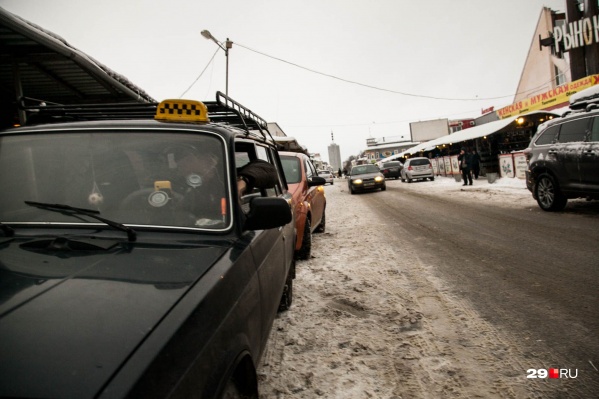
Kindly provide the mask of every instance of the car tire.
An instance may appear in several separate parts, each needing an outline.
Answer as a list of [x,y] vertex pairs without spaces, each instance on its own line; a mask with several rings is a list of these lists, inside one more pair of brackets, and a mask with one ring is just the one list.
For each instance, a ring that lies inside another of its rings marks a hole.
[[401,182],[405,182],[405,180],[402,176],[401,181]]
[[412,179],[411,178],[407,178],[407,182],[410,183],[412,183]]
[[553,177],[548,174],[541,174],[538,178],[535,191],[537,202],[540,208],[545,211],[560,211],[564,209],[567,203],[567,198],[561,192]]
[[431,178],[430,176],[430,181],[434,181],[435,179],[433,175]]
[[326,209],[327,208],[323,209],[323,212],[321,220],[315,231],[319,233],[324,233],[326,228]]
[[312,236],[310,219],[307,217],[305,223],[302,244],[300,248],[297,252],[297,258],[301,260],[309,260],[311,252]]
[[286,280],[283,293],[279,304],[278,311],[280,312],[288,310],[291,306],[293,298],[293,278],[292,271],[290,270]]
[[356,193],[355,192],[354,190],[350,185],[349,190],[351,195],[352,193],[352,195]]
[[381,187],[381,191],[386,191],[386,185],[385,185]]

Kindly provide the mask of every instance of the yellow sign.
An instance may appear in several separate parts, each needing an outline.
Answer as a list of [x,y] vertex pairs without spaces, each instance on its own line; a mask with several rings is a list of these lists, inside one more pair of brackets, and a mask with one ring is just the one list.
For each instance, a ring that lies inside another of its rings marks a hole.
[[594,85],[599,84],[599,75],[591,75],[582,79],[556,87],[556,88],[548,91],[523,100],[502,108],[496,111],[499,119],[502,119],[536,110],[542,110],[551,107],[551,106],[568,102],[571,95]]

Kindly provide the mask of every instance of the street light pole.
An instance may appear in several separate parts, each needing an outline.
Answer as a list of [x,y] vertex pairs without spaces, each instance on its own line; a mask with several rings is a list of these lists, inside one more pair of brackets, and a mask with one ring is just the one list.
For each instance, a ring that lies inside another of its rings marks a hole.
[[229,51],[232,47],[233,42],[227,39],[223,46],[208,30],[202,30],[201,35],[207,39],[211,40],[217,44],[225,53],[226,61],[226,95],[228,98],[228,92],[229,70]]

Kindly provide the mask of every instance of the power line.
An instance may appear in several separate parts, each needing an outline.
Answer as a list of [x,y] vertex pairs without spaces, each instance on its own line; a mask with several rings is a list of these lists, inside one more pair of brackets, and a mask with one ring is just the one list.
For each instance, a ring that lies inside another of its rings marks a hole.
[[199,75],[193,82],[179,97],[180,98],[182,98],[195,84],[201,77],[204,73],[210,64],[211,64],[220,48],[217,47],[217,48],[213,55],[207,64]]
[[431,96],[424,95],[404,92],[379,87],[366,84],[343,78],[330,74],[322,72],[306,67],[300,65],[250,48],[235,41],[235,45],[243,48],[247,50],[292,66],[320,75],[348,83],[376,90],[413,97],[438,100],[457,101],[482,101],[495,100],[513,97],[516,95],[528,92],[531,92],[543,87],[548,83],[552,83],[554,79],[549,80],[536,88],[530,89],[525,92],[495,97],[479,98],[455,98]]

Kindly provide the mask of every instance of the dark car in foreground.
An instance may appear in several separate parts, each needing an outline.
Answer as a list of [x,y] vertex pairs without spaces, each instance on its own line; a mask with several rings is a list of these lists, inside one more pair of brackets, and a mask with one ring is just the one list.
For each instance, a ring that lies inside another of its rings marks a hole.
[[324,232],[326,227],[326,198],[324,190],[325,178],[319,176],[309,156],[300,152],[293,152],[279,151],[284,172],[291,195],[296,225],[297,236],[295,246],[295,254],[297,259],[306,260],[310,258],[312,245],[312,233],[317,232]]
[[[217,102],[205,103],[174,100],[158,104],[76,107],[49,106],[30,109],[45,119],[70,122],[27,126],[0,132],[0,167],[4,172],[0,177],[4,192],[0,200],[0,397],[37,398],[184,398],[258,397],[256,370],[278,310],[287,309],[291,305],[295,233],[289,195],[278,155],[264,121],[258,117],[239,120],[238,104],[218,92]],[[257,158],[270,163],[278,172],[276,185],[238,192],[238,171]]]
[[591,99],[581,99],[580,103],[574,102],[570,107],[574,110],[562,118],[553,119],[541,125],[525,151],[528,167],[526,173],[527,186],[540,208],[546,211],[559,211],[564,209],[569,198],[576,198],[599,199],[599,93]]
[[360,192],[380,189],[382,191],[386,190],[385,178],[376,165],[372,164],[365,164],[363,165],[357,165],[352,167],[348,178],[348,188],[351,194],[355,194],[356,192]]
[[401,170],[403,167],[402,163],[398,161],[389,161],[387,162],[383,162],[381,169],[381,171],[387,180],[388,179],[393,178],[398,180],[401,176]]

